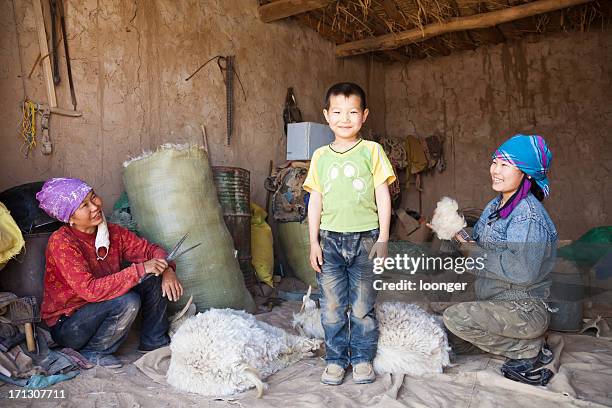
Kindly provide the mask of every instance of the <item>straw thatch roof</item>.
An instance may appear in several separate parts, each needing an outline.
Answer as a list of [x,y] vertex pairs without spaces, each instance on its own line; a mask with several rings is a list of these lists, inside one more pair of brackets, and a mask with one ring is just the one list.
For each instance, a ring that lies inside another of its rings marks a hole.
[[459,50],[471,50],[480,46],[563,31],[582,31],[609,28],[612,21],[612,1],[608,0],[372,0],[260,0],[260,15],[262,20],[271,22],[281,18],[290,17],[319,32],[323,37],[337,45],[336,52],[339,57],[373,52],[376,57],[384,60],[399,61],[446,55]]

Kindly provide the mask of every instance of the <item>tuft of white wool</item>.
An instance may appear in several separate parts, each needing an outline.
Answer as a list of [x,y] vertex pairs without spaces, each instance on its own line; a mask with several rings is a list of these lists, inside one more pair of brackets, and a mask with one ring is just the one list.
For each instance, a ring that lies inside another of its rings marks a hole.
[[[426,374],[443,372],[443,368],[450,365],[448,339],[442,322],[416,305],[400,302],[384,302],[376,306],[376,313],[379,326],[379,336],[377,353],[373,363],[374,368],[377,373],[405,374],[418,376]],[[320,310],[316,309],[317,313],[304,307],[303,311],[294,315],[293,325],[299,332],[314,338],[323,339],[324,335]]]
[[313,338],[324,339],[324,333],[321,321],[320,311],[317,307],[316,302],[310,298],[312,288],[310,285],[307,292],[303,297],[303,301],[301,309],[299,313],[293,315],[292,325],[298,332],[302,336]]
[[[187,143],[185,144],[180,144],[166,143],[159,146],[155,151],[171,149],[179,151],[184,150],[188,150],[192,148],[196,148],[199,149],[204,150],[204,147],[200,145]],[[137,156],[130,157],[122,163],[124,168],[128,167],[132,163],[144,159],[150,156],[156,152],[149,150],[144,150],[141,154]]]
[[431,227],[440,240],[451,240],[461,229],[465,228],[467,224],[463,216],[458,213],[458,204],[456,200],[448,197],[443,197],[437,204],[431,223]]
[[305,357],[311,356],[321,345],[321,341],[290,334],[281,329],[259,321],[246,312],[229,309],[211,309],[186,320],[172,337],[171,348],[172,356],[167,375],[168,383],[180,390],[213,396],[227,396],[256,387],[260,398],[265,385],[262,380],[274,373]]

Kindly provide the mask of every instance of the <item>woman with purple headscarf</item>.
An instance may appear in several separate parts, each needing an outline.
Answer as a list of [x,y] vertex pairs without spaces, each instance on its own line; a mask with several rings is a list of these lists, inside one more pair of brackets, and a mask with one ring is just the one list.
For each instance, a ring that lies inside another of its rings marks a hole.
[[[545,345],[544,338],[550,319],[548,307],[546,301],[550,292],[549,274],[553,267],[556,253],[557,233],[555,226],[541,202],[550,192],[547,174],[553,157],[542,136],[518,134],[504,142],[493,154],[490,169],[492,188],[498,194],[486,207],[473,229],[474,244],[463,244],[470,249],[463,252],[471,257],[482,257],[484,268],[473,271],[476,275],[475,288],[477,301],[461,303],[448,308],[444,313],[444,322],[450,332],[455,351],[480,350],[507,357],[508,361],[502,366],[502,372],[509,378],[531,384],[545,385],[553,373],[542,370],[542,366],[552,361],[552,354]],[[459,241],[466,241],[458,236]]]
[[[183,289],[176,275],[173,264],[165,261],[167,254],[164,249],[138,237],[123,227],[106,222],[102,209],[102,200],[89,185],[79,179],[55,178],[47,181],[36,196],[42,209],[51,216],[67,224],[51,235],[46,251],[46,268],[41,312],[55,342],[63,346],[77,350],[94,364],[111,368],[121,367],[122,363],[113,354],[124,340],[138,312],[142,309],[142,324],[140,338],[140,350],[149,351],[169,344],[168,325],[166,315],[167,299],[176,301],[183,294]],[[131,263],[127,268],[121,268],[123,263]]]

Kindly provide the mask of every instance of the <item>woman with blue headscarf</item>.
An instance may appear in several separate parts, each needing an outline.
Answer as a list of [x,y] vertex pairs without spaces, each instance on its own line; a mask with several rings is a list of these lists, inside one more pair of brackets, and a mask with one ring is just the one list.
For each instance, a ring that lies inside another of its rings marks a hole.
[[557,240],[556,228],[541,202],[550,192],[547,174],[553,156],[542,136],[518,134],[503,143],[493,154],[490,169],[492,189],[499,194],[488,203],[473,230],[473,237],[476,245],[470,252],[471,257],[485,257],[484,268],[476,271],[475,289],[477,301],[461,303],[448,308],[444,313],[444,321],[459,349],[469,343],[482,350],[509,358],[501,369],[507,377],[532,384],[542,384],[549,380],[540,368],[552,360],[552,355],[545,345],[544,338],[550,318],[546,301],[550,291],[549,273],[554,265]]

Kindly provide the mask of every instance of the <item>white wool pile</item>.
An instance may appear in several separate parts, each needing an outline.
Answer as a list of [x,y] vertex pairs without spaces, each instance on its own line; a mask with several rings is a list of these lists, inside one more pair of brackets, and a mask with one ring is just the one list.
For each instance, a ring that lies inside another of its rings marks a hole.
[[211,309],[204,313],[200,313],[184,322],[172,338],[171,347],[172,356],[167,375],[168,383],[180,390],[206,395],[219,396],[228,396],[254,387],[258,388],[258,397],[262,394],[264,386],[262,380],[274,373],[305,357],[311,356],[321,345],[322,341],[289,334],[281,329],[259,321],[246,312],[229,309]]
[[467,223],[462,215],[458,214],[458,204],[456,200],[448,197],[443,197],[437,204],[431,223],[430,223],[433,230],[441,240],[450,240],[462,229],[466,227]]
[[[448,339],[442,323],[419,307],[415,305],[401,302],[385,302],[376,306],[376,312],[380,331],[377,354],[373,362],[374,370],[380,374],[384,373],[418,375],[443,372],[443,368],[450,365]],[[320,310],[304,308],[300,313],[294,314],[293,325],[300,333],[315,338],[324,339]]]
[[[204,147],[199,145],[193,145],[188,143],[184,144],[165,143],[159,146],[156,151],[161,150],[173,149],[179,151],[184,150],[188,150],[192,148],[200,149],[204,150]],[[141,160],[146,158],[152,155],[155,151],[147,150],[143,150],[142,154],[137,156],[129,157],[129,159],[123,162],[123,168],[127,167],[133,162]]]
[[443,373],[443,368],[450,365],[448,340],[443,325],[432,316],[416,305],[399,302],[384,302],[377,306],[376,311],[380,331],[377,354],[373,364],[376,372],[381,373],[420,375],[431,373]]

